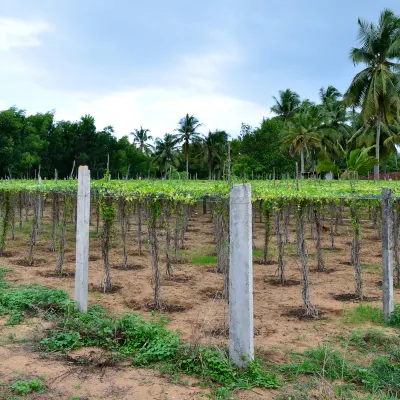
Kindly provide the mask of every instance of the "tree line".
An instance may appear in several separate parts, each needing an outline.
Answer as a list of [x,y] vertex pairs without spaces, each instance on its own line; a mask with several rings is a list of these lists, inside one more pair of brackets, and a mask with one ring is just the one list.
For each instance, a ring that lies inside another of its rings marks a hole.
[[238,138],[232,138],[223,130],[209,131],[206,135],[198,133],[202,123],[193,115],[188,114],[179,120],[172,132],[154,140],[149,129],[139,127],[128,135],[117,140],[111,125],[99,131],[92,116],[86,115],[77,121],[56,121],[54,112],[40,113],[27,116],[25,111],[14,107],[0,112],[0,176],[33,177],[40,168],[42,176],[52,176],[56,169],[59,177],[68,177],[74,174],[73,166],[85,164],[91,169],[93,177],[102,177],[108,171],[114,177],[153,177],[174,178],[195,177],[199,179],[221,179],[227,174],[228,142],[230,142],[231,174],[243,177],[264,178],[274,175],[294,174],[296,161],[299,165],[301,175],[331,173],[347,178],[353,174],[365,175],[373,171],[375,179],[379,179],[380,165],[387,171],[397,171],[397,146],[400,142],[400,18],[387,8],[381,13],[377,24],[358,19],[358,35],[359,47],[350,49],[350,59],[356,65],[361,64],[365,67],[354,78],[343,95],[333,85],[319,90],[319,102],[302,99],[295,91],[288,89],[279,92],[270,111],[276,116],[263,119],[257,128],[243,123]]

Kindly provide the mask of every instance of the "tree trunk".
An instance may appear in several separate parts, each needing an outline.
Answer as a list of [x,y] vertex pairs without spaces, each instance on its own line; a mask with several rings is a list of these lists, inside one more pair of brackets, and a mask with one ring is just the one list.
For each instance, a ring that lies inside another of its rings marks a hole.
[[275,211],[275,231],[277,240],[278,254],[278,274],[280,283],[283,284],[285,283],[285,279],[284,256],[284,243],[283,236],[281,230],[282,211],[278,209],[276,210]]
[[100,208],[103,221],[102,232],[101,236],[102,252],[103,257],[105,274],[102,284],[102,289],[104,293],[108,293],[112,291],[111,274],[109,255],[111,235],[112,226],[115,215],[115,211],[114,206],[112,199],[106,198],[102,204]]
[[316,236],[315,241],[316,250],[317,262],[317,271],[321,272],[325,272],[325,267],[324,263],[321,243],[322,235],[322,228],[321,215],[319,206],[314,205],[313,208],[314,217],[315,229]]
[[157,219],[157,214],[155,209],[156,205],[151,205],[148,209],[148,224],[149,244],[151,249],[152,263],[153,273],[153,277],[152,281],[154,293],[154,309],[158,310],[162,308],[163,303],[162,299],[161,286],[161,282],[159,266],[159,250],[157,233],[156,229]]
[[300,158],[301,158],[300,162],[301,166],[301,179],[305,178],[304,177],[304,150],[302,147],[300,154]]
[[264,212],[265,231],[264,244],[263,253],[263,257],[261,263],[263,264],[267,264],[268,258],[268,254],[270,238],[271,229],[270,214],[270,209],[266,208]]
[[127,237],[128,225],[127,221],[129,217],[128,218],[127,209],[127,203],[124,197],[119,202],[120,223],[121,231],[121,235],[123,251],[123,255],[122,266],[123,268],[127,268],[128,264],[127,241]]
[[188,154],[189,147],[189,143],[187,137],[185,140],[185,145],[186,161],[186,179],[188,179],[189,175],[189,164],[188,160],[189,152]]
[[302,295],[303,303],[305,310],[305,315],[311,317],[318,317],[318,312],[311,302],[310,297],[310,287],[309,278],[308,259],[307,254],[305,237],[304,218],[304,207],[301,205],[299,205],[297,213],[297,234],[298,254],[300,259],[302,271]]
[[141,255],[142,239],[142,206],[140,202],[137,205],[137,214],[138,238],[138,253],[139,257]]
[[[64,262],[65,249],[66,241],[66,232],[67,220],[70,214],[72,204],[71,204],[70,200],[65,197],[64,200],[64,211],[63,211],[61,223],[57,223],[57,227],[55,237],[57,254],[56,273],[61,276]],[[57,202],[59,201],[57,195]]]
[[174,243],[174,256],[175,262],[179,262],[179,242],[180,222],[181,221],[180,214],[180,210],[182,206],[178,203],[176,206],[175,215],[176,221],[175,219],[175,224]]
[[358,299],[363,300],[363,289],[362,272],[360,258],[360,239],[361,229],[359,223],[359,218],[360,218],[356,203],[354,203],[350,206],[351,220],[352,220],[353,238],[351,248],[351,261],[354,268],[355,288],[355,294]]
[[171,275],[173,274],[173,270],[171,260],[170,248],[171,240],[171,202],[167,201],[164,208],[165,212],[165,217],[164,221],[166,233],[166,244],[165,248],[166,264],[166,274],[170,276]]
[[378,116],[377,126],[376,141],[376,163],[374,167],[374,178],[375,180],[379,180],[379,174],[380,168],[379,170],[380,154],[380,142],[381,122],[381,112],[379,109]]

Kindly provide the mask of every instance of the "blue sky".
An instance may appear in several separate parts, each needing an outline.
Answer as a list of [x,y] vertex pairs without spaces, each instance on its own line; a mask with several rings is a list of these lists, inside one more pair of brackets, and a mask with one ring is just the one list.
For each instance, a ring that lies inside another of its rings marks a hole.
[[163,136],[165,132],[172,132],[180,118],[187,113],[196,115],[205,125],[204,130],[225,129],[234,137],[239,133],[241,122],[258,125],[262,118],[270,115],[270,107],[279,90],[289,88],[298,92],[303,98],[318,99],[318,90],[331,84],[344,92],[357,70],[348,59],[349,49],[356,44],[357,18],[376,21],[382,8],[387,7],[399,13],[398,0],[387,0],[383,3],[371,0],[206,0],[199,1],[181,0],[113,0],[0,0],[0,110],[15,105],[30,112],[56,110],[56,119],[78,120],[84,114],[94,115],[98,129],[113,124],[116,136],[120,137],[141,126],[151,129],[153,136]]

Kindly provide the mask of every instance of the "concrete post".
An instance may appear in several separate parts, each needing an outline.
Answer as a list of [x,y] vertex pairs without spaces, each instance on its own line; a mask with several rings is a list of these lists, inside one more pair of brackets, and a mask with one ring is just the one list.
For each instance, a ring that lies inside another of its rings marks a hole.
[[393,274],[393,212],[392,193],[390,189],[383,189],[382,192],[382,271],[383,281],[382,285],[383,291],[383,310],[384,320],[387,322],[394,310]]
[[75,286],[75,300],[77,304],[77,309],[82,312],[87,312],[88,296],[88,276],[89,242],[90,201],[90,172],[87,166],[80,166],[78,173],[77,215],[76,242],[76,263]]
[[233,363],[241,367],[246,366],[247,361],[254,359],[254,339],[253,316],[253,284],[252,261],[252,219],[251,186],[250,184],[233,185],[230,198],[230,254],[229,299],[230,332],[229,330],[230,344],[229,351],[230,357]]

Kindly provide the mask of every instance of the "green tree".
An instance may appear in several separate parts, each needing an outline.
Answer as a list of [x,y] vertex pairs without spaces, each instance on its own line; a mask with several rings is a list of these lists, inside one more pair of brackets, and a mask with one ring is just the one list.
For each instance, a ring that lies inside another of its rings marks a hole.
[[305,161],[304,157],[305,153],[309,156],[311,148],[322,148],[323,132],[321,126],[321,122],[317,115],[316,107],[307,101],[306,101],[288,124],[284,127],[282,143],[290,146],[289,153],[292,157],[297,153],[300,154],[300,165],[301,175],[303,178],[305,171]]
[[155,142],[155,154],[153,162],[159,169],[161,173],[164,173],[165,178],[170,167],[176,168],[179,164],[180,155],[177,150],[177,146],[178,140],[174,135],[167,133],[164,135],[164,139],[157,138]]
[[245,175],[250,176],[253,174],[259,175],[268,174],[272,174],[274,170],[278,173],[293,173],[295,170],[295,160],[288,156],[286,148],[282,152],[280,134],[283,128],[283,121],[276,117],[271,119],[264,119],[259,127],[254,129],[248,125],[242,123],[242,129],[239,138],[231,140],[231,165],[232,175],[241,176]]
[[144,129],[141,125],[140,129],[136,129],[130,134],[133,136],[133,140],[138,146],[139,151],[147,155],[151,154],[152,146],[146,143],[154,138],[150,135],[147,134],[151,131],[148,129]]
[[274,95],[273,98],[276,104],[271,107],[271,111],[274,113],[285,123],[292,118],[293,118],[299,108],[300,104],[301,104],[300,97],[297,93],[289,89],[284,90],[286,91],[279,91],[279,100]]
[[213,179],[212,178],[212,171],[216,163],[218,163],[221,171],[221,164],[225,158],[227,147],[228,138],[228,134],[224,131],[217,130],[214,132],[209,131],[208,135],[204,139],[204,147],[208,166],[209,172],[209,180]]
[[400,64],[398,62],[400,58],[400,24],[399,19],[392,11],[385,9],[381,14],[377,25],[358,19],[359,28],[358,37],[361,47],[351,49],[350,57],[355,65],[365,64],[366,68],[355,76],[344,96],[346,105],[360,107],[364,124],[372,118],[376,118],[376,131],[374,176],[377,181],[379,177],[380,147],[381,123],[390,123],[397,116],[400,105],[399,92],[400,88],[399,75]]
[[175,131],[179,132],[178,135],[179,140],[183,142],[183,149],[186,166],[186,173],[189,177],[189,143],[200,140],[200,134],[196,130],[202,125],[197,118],[193,115],[186,114],[186,116],[179,121],[179,126]]

